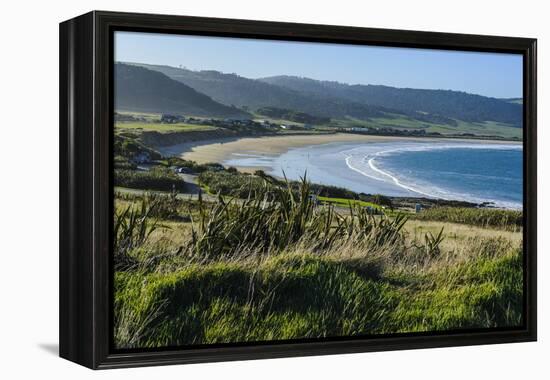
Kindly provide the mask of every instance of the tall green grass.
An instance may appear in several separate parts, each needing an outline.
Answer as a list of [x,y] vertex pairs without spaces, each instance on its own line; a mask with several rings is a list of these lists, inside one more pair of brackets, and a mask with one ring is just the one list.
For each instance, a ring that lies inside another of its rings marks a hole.
[[406,221],[406,217],[399,215],[393,218],[382,216],[375,216],[366,208],[349,204],[349,216],[341,216],[331,204],[319,206],[312,196],[310,184],[304,176],[297,190],[287,181],[284,187],[264,181],[261,191],[256,187],[250,189],[247,199],[241,201],[236,199],[226,200],[222,196],[209,207],[199,198],[200,212],[193,220],[192,239],[190,243],[191,254],[207,259],[225,257],[249,251],[275,253],[300,242],[308,245],[318,251],[329,250],[337,243],[352,241],[364,241],[374,246],[404,244],[402,229]]
[[518,251],[511,251],[493,260],[478,258],[470,263],[443,270],[392,275],[391,272],[375,276],[363,270],[352,260],[341,260],[309,254],[289,253],[272,257],[258,264],[242,262],[221,262],[189,266],[170,274],[122,272],[116,274],[115,325],[117,347],[127,348],[275,340],[451,330],[469,328],[515,326],[520,325],[522,297],[521,256]]
[[519,230],[523,224],[523,211],[498,209],[480,208],[467,208],[445,207],[433,207],[416,214],[410,216],[416,219],[423,220],[440,221],[467,224],[487,228],[485,227],[503,228],[511,230]]
[[[300,181],[292,181],[280,180],[270,176],[260,170],[256,171],[254,175],[239,172],[234,168],[229,168],[226,170],[219,170],[219,168],[211,168],[215,170],[202,171],[198,178],[200,183],[208,188],[211,193],[237,197],[238,198],[247,198],[251,189],[258,191],[262,191],[265,181],[285,188],[289,183],[295,192],[299,192],[301,186]],[[334,186],[309,183],[309,186],[311,191],[317,195],[327,197],[353,199],[358,199],[364,196],[347,189]]]
[[132,268],[138,264],[137,259],[131,255],[132,251],[141,247],[148,239],[157,227],[157,220],[150,217],[155,208],[155,204],[150,204],[147,199],[143,199],[139,208],[132,205],[128,206],[121,212],[115,212],[114,218],[113,239],[114,262],[115,270],[124,270]]
[[282,186],[265,181],[258,187],[251,187],[245,199],[227,199],[221,196],[213,203],[199,198],[192,213],[191,236],[186,246],[168,253],[150,245],[149,239],[158,227],[158,206],[167,199],[142,198],[142,203],[121,209],[115,217],[115,295],[115,343],[118,348],[132,348],[380,334],[407,332],[440,331],[469,328],[516,326],[522,322],[522,266],[521,249],[506,239],[478,238],[459,252],[443,252],[440,245],[445,237],[444,231],[423,235],[423,240],[411,240],[404,228],[407,222],[406,216],[374,216],[365,208],[352,204],[345,215],[339,214],[332,205],[317,205],[311,196],[311,187],[305,177],[296,190],[289,182]]

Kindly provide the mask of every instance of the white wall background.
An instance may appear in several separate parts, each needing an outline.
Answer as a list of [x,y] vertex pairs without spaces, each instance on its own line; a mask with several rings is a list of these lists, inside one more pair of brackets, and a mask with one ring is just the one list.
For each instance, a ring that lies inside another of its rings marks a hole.
[[[164,0],[147,1],[131,0],[30,1],[18,0],[3,2],[1,16],[0,51],[2,107],[0,118],[0,232],[0,377],[5,379],[34,378],[84,379],[89,378],[160,379],[164,378],[283,379],[299,378],[330,379],[372,378],[471,379],[543,379],[550,375],[548,300],[550,267],[546,255],[549,249],[550,205],[545,196],[550,187],[550,140],[546,110],[550,76],[549,70],[550,31],[545,1],[471,0],[329,1],[269,0],[265,1],[229,0],[174,1]],[[539,39],[539,119],[539,342],[533,343],[284,359],[93,372],[56,357],[58,328],[58,23],[93,9],[252,19],[431,31],[535,37]]]

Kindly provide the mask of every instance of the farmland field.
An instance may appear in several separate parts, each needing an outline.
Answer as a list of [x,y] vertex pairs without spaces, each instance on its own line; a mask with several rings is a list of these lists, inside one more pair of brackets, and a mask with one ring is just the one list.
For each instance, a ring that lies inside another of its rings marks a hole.
[[115,126],[116,130],[138,130],[145,131],[170,132],[212,131],[218,129],[218,128],[211,126],[205,125],[189,124],[183,123],[165,124],[158,122],[117,122]]

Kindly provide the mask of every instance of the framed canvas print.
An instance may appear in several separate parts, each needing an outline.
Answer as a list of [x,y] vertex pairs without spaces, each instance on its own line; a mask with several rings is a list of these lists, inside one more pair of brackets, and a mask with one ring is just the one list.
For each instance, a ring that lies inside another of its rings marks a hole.
[[91,368],[104,368],[530,341],[536,340],[536,39],[123,13],[92,12],[60,24],[60,356]]

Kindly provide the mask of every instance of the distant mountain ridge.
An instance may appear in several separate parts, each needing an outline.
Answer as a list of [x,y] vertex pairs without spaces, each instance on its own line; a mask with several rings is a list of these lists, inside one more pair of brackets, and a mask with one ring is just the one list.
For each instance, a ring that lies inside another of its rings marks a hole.
[[400,88],[378,85],[356,85],[284,75],[257,79],[250,79],[234,74],[229,74],[211,70],[196,71],[168,66],[136,63],[124,63],[129,66],[140,67],[163,74],[169,78],[193,89],[234,110],[238,107],[251,110],[267,107],[272,107],[297,111],[324,118],[339,118],[350,117],[365,120],[372,118],[394,118],[404,116],[428,123],[446,124],[450,126],[458,125],[456,121],[475,122],[493,121],[517,127],[522,127],[522,106],[516,102],[449,90],[432,90]]
[[210,117],[249,117],[247,113],[239,109],[216,102],[211,98],[180,82],[176,81],[161,73],[141,67],[119,63],[115,63],[115,109],[143,112],[171,113]]
[[299,77],[282,75],[258,79],[263,82],[289,89],[318,96],[326,94],[358,103],[395,109],[409,113],[422,112],[472,122],[480,122],[490,120],[514,125],[519,127],[522,123],[522,106],[509,101],[456,91],[448,90],[434,90],[403,88],[398,88],[380,85],[352,85],[329,81],[322,81]]
[[371,117],[383,117],[394,110],[388,110],[383,107],[362,104],[343,99],[312,95],[270,84],[257,80],[211,70],[195,71],[167,66],[136,63],[125,63],[129,65],[134,65],[163,73],[167,76],[211,97],[221,103],[254,109],[265,107],[272,107],[290,109],[321,117],[342,117],[349,116],[363,119]]
[[523,103],[523,98],[500,98],[500,100],[510,103],[513,103],[522,105]]

